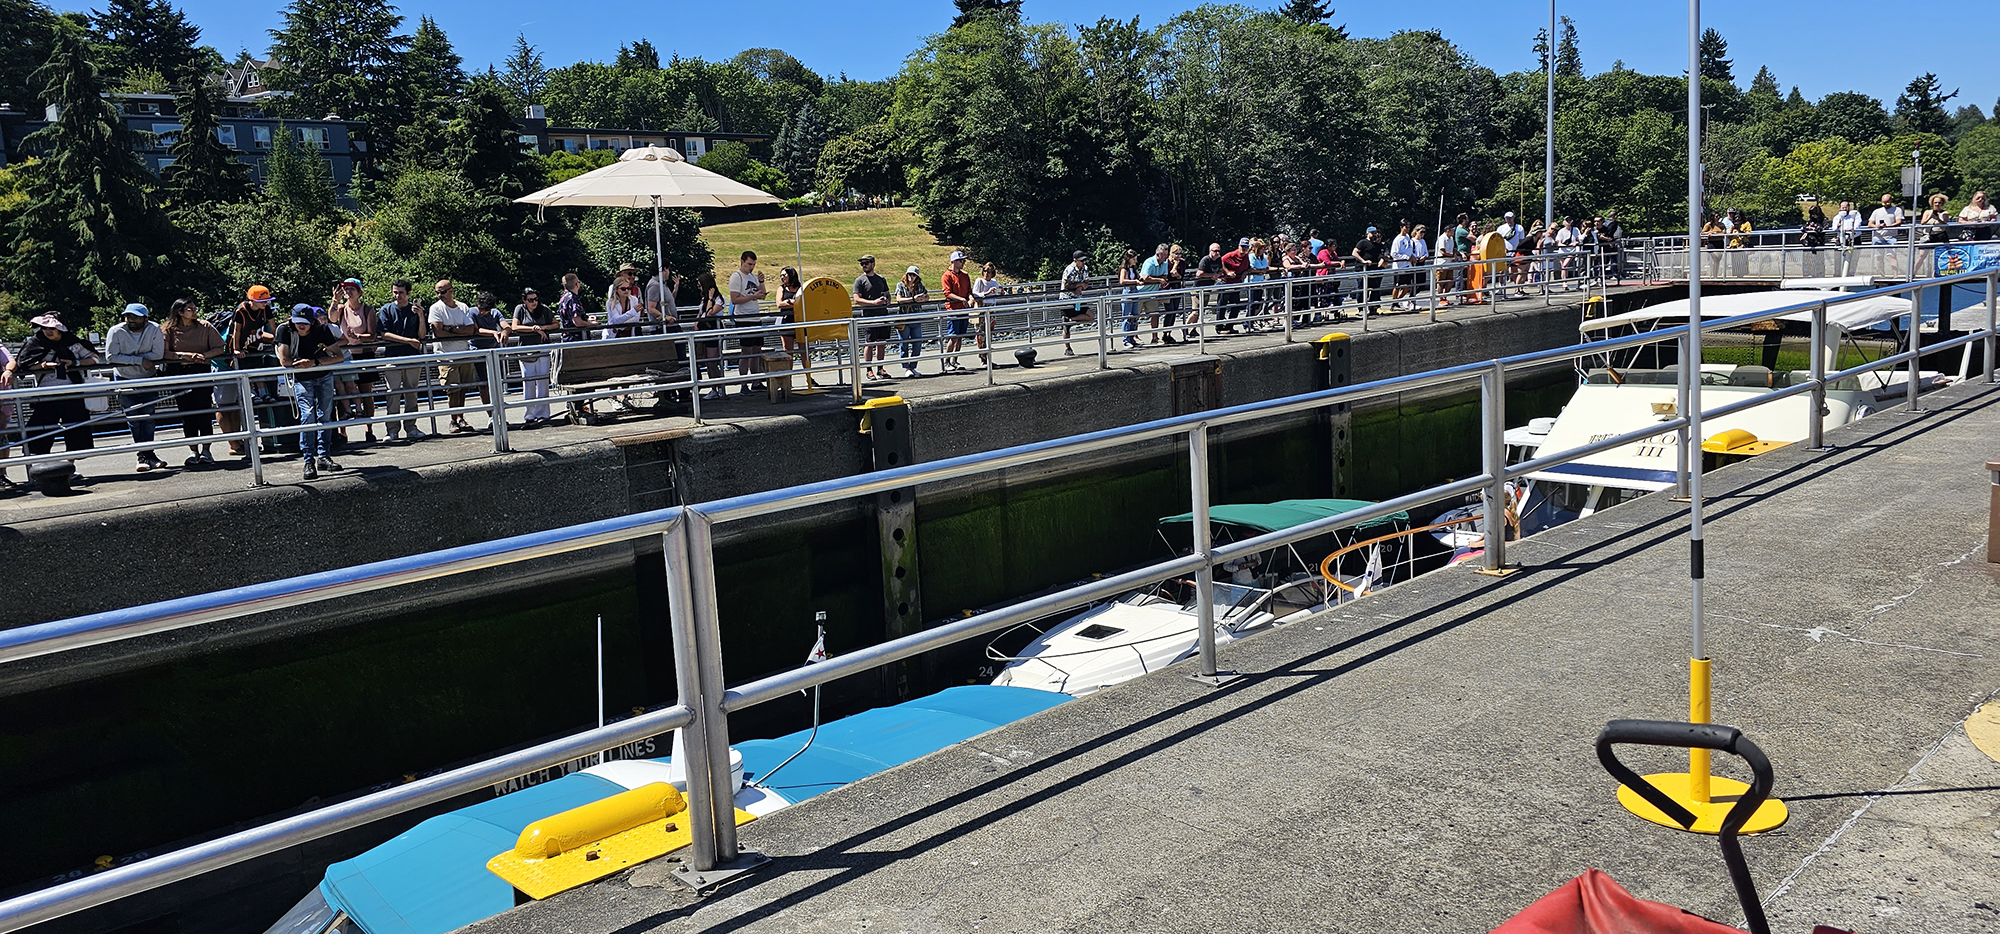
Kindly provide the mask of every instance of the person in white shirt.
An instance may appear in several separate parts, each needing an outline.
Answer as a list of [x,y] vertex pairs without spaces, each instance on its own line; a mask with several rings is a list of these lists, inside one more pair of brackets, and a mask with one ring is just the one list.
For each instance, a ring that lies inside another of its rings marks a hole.
[[[1577,255],[1580,251],[1583,237],[1571,218],[1565,217],[1554,236],[1555,245],[1560,257],[1560,277],[1566,280],[1575,276]],[[1571,287],[1567,283],[1563,287],[1565,291],[1569,291]]]
[[[436,338],[434,350],[440,353],[462,352],[470,349],[470,340],[479,330],[469,307],[457,302],[454,297],[454,284],[449,280],[440,280],[435,287],[436,300],[428,309],[427,322],[430,331]],[[470,359],[440,364],[439,375],[446,388],[449,405],[455,409],[464,406],[468,388],[475,379],[476,369]],[[451,420],[453,433],[467,433],[475,431],[462,414],[454,414]]]
[[1881,206],[1871,213],[1868,222],[1869,226],[1874,230],[1872,242],[1876,244],[1887,244],[1897,242],[1898,238],[1892,230],[1905,222],[1905,211],[1895,204],[1893,196],[1886,194],[1881,197]]
[[1836,234],[1839,244],[1843,247],[1850,247],[1855,243],[1857,231],[1863,226],[1863,218],[1851,201],[1842,201],[1839,210],[1831,221],[1831,225]]
[[1974,193],[1970,202],[1959,213],[1958,218],[1962,224],[1980,226],[1967,226],[1963,235],[1964,240],[1984,240],[1992,238],[1993,234],[1992,224],[2000,220],[2000,209],[1996,209],[1989,201],[1987,192],[1982,190]]
[[[971,289],[973,308],[988,308],[991,300],[1006,293],[1007,289],[997,279],[997,266],[989,261],[982,266],[980,276],[973,281]],[[986,329],[982,320],[975,334],[977,346],[981,349],[982,366],[990,366],[986,348]],[[1156,316],[1152,325],[1157,329],[1158,321]],[[980,316],[991,314],[991,311],[982,311]]]
[[[1434,254],[1440,267],[1435,272],[1436,291],[1451,293],[1462,291],[1465,271],[1464,267],[1455,265],[1463,260],[1457,249],[1457,237],[1453,229],[1446,227],[1439,233]],[[1439,305],[1449,306],[1452,302],[1448,298],[1440,300]]]
[[1407,220],[1399,223],[1399,232],[1391,241],[1390,250],[1391,268],[1395,270],[1390,300],[1396,304],[1392,306],[1400,310],[1404,307],[1400,302],[1411,293],[1410,275],[1407,271],[1411,266],[1416,250],[1415,241],[1411,234],[1411,228]]
[[1510,258],[1508,282],[1517,287],[1516,295],[1526,297],[1525,289],[1520,287],[1526,284],[1528,272],[1527,260],[1520,258],[1520,251],[1526,231],[1519,223],[1513,212],[1504,212],[1502,223],[1494,229],[1502,237]]
[[[755,270],[757,257],[753,250],[740,253],[738,269],[732,273],[728,281],[730,314],[737,325],[755,324],[760,302],[767,296],[763,276]],[[739,371],[749,373],[764,373],[761,353],[762,341],[760,336],[753,345],[747,340],[743,342],[745,352],[739,364]],[[750,383],[743,389],[744,394],[767,392],[762,383]],[[757,352],[751,353],[752,345]]]
[[[159,364],[165,356],[164,331],[150,319],[149,309],[143,304],[133,303],[124,307],[120,326],[112,328],[106,335],[105,359],[114,366],[113,376],[119,381],[143,380],[155,376]],[[159,395],[158,391],[126,391],[118,394],[118,403],[127,423],[133,442],[137,444],[150,444],[156,435],[153,414]],[[152,449],[139,451],[137,471],[142,473],[168,466]]]
[[606,303],[606,327],[601,333],[601,337],[606,340],[623,337],[630,337],[637,334],[637,324],[644,319],[644,310],[632,278],[621,275],[615,279],[609,291]]

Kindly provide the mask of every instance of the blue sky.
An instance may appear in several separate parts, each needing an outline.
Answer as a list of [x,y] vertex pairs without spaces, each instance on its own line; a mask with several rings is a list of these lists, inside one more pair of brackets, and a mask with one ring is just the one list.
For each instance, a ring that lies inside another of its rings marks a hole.
[[[540,49],[550,67],[581,60],[610,60],[619,44],[647,37],[665,53],[720,61],[748,47],[783,47],[820,73],[875,80],[895,73],[907,51],[947,25],[954,11],[950,0],[767,0],[747,6],[702,0],[655,3],[573,3],[547,0],[409,0],[400,9],[412,20],[425,13],[439,20],[470,67],[503,60],[518,30]],[[1785,89],[1797,84],[1810,99],[1836,90],[1857,90],[1881,98],[1887,107],[1911,77],[1936,68],[1945,88],[1964,91],[1949,107],[1973,102],[1990,113],[2000,92],[2000,68],[1948,55],[1918,55],[1924,49],[1963,47],[1954,39],[1913,46],[1907,29],[1875,28],[1896,5],[1873,0],[1709,0],[1703,16],[1727,38],[1742,86],[1762,63],[1771,67]],[[1546,5],[1516,0],[1424,0],[1408,3],[1334,1],[1335,18],[1357,36],[1383,36],[1401,29],[1438,29],[1483,64],[1502,72],[1532,67],[1531,37],[1546,20]],[[1594,74],[1622,58],[1630,69],[1676,75],[1686,68],[1686,5],[1670,0],[1560,0],[1559,9],[1576,20],[1586,69]],[[267,30],[277,25],[284,0],[179,0],[209,41],[229,57],[242,47],[260,54],[268,44]],[[1124,0],[1025,0],[1023,11],[1031,20],[1076,23],[1137,15],[1150,26],[1192,5]],[[87,9],[89,3],[69,0],[58,8]]]

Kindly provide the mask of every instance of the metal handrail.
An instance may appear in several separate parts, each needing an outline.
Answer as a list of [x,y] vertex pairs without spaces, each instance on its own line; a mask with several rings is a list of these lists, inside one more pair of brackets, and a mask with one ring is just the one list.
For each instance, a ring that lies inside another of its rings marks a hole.
[[[1679,417],[1575,449],[1507,466],[1502,439],[1507,371],[1647,344],[1688,340],[1686,327],[1557,348],[989,452],[597,522],[429,554],[0,632],[0,662],[23,659],[602,545],[662,534],[680,701],[670,709],[154,858],[0,903],[0,932],[10,931],[325,835],[504,777],[573,758],[587,747],[602,748],[651,732],[685,726],[694,865],[703,871],[739,857],[730,800],[727,715],[808,687],[1192,571],[1198,593],[1198,668],[1204,676],[1215,676],[1213,568],[1231,557],[1316,536],[1402,510],[1479,491],[1486,500],[1484,565],[1491,570],[1505,564],[1504,481],[1512,477],[1570,462],[1639,437],[1680,430],[1685,450],[1687,418]],[[1209,430],[1399,392],[1477,379],[1480,383],[1483,469],[1479,475],[1421,490],[1353,512],[1219,547],[1199,535],[1189,555],[1041,596],[730,689],[723,684],[714,574],[713,524],[1028,464],[1074,453],[1187,437],[1195,528],[1207,529]],[[1985,381],[1994,382],[1995,314],[2000,305],[2000,273],[1984,271],[1699,323],[1702,331],[1733,327],[1810,309],[1816,336],[1825,329],[1825,308],[1854,300],[1983,279],[1988,285],[1987,327],[1925,348],[1912,327],[1910,350],[1829,375],[1818,352],[1808,382],[1713,409],[1717,413],[1772,402],[1806,390],[1821,398],[1829,382],[1858,371],[1915,362],[1923,355],[1982,340],[1987,348]],[[1913,371],[1908,392],[1914,409],[1916,379]],[[1814,444],[1820,419],[1812,417]]]

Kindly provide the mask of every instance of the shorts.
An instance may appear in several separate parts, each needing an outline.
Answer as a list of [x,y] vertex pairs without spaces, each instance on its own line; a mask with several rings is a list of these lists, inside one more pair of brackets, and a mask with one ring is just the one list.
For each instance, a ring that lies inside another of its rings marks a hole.
[[[380,379],[378,372],[370,370],[360,370],[341,373],[336,376],[338,381],[348,383],[361,388],[372,388]],[[375,348],[348,348],[342,350],[342,360],[348,363],[365,362],[375,357]]]
[[1094,314],[1093,310],[1089,305],[1079,304],[1074,306],[1063,314],[1064,320],[1072,322],[1084,322],[1093,320]]
[[438,368],[439,378],[446,387],[462,392],[467,386],[475,382],[477,374],[472,361],[442,364]]
[[871,325],[863,328],[864,340],[871,343],[882,343],[890,340],[892,328],[886,325]]
[[963,337],[970,333],[969,319],[964,315],[947,318],[944,328],[944,334],[948,337]]

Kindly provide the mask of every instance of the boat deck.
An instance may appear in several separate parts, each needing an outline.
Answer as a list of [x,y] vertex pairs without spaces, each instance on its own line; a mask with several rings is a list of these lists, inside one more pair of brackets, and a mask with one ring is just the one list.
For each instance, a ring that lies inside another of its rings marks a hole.
[[[475,932],[783,931],[1484,931],[1591,865],[1605,869],[1636,894],[1733,923],[1741,917],[1713,840],[1644,823],[1620,808],[1591,744],[1610,718],[1681,719],[1685,705],[1689,612],[1685,507],[1657,493],[1510,548],[1522,571],[1502,579],[1444,571],[1223,650],[1222,663],[1244,676],[1217,690],[1168,672],[1101,691],[748,825],[743,841],[777,859],[704,898],[678,887],[663,860],[476,924]],[[1833,433],[1833,453],[1785,449],[1711,474],[1707,603],[1717,722],[1739,726],[1769,754],[1792,819],[1744,844],[1776,931],[1803,932],[1817,922],[1869,932],[2000,931],[2000,765],[1973,747],[1961,724],[2000,687],[2000,565],[1987,564],[1988,459],[2000,455],[2000,391],[1975,383],[1926,396],[1927,417],[1882,414]],[[1629,750],[1642,772],[1685,767],[1679,752]]]

